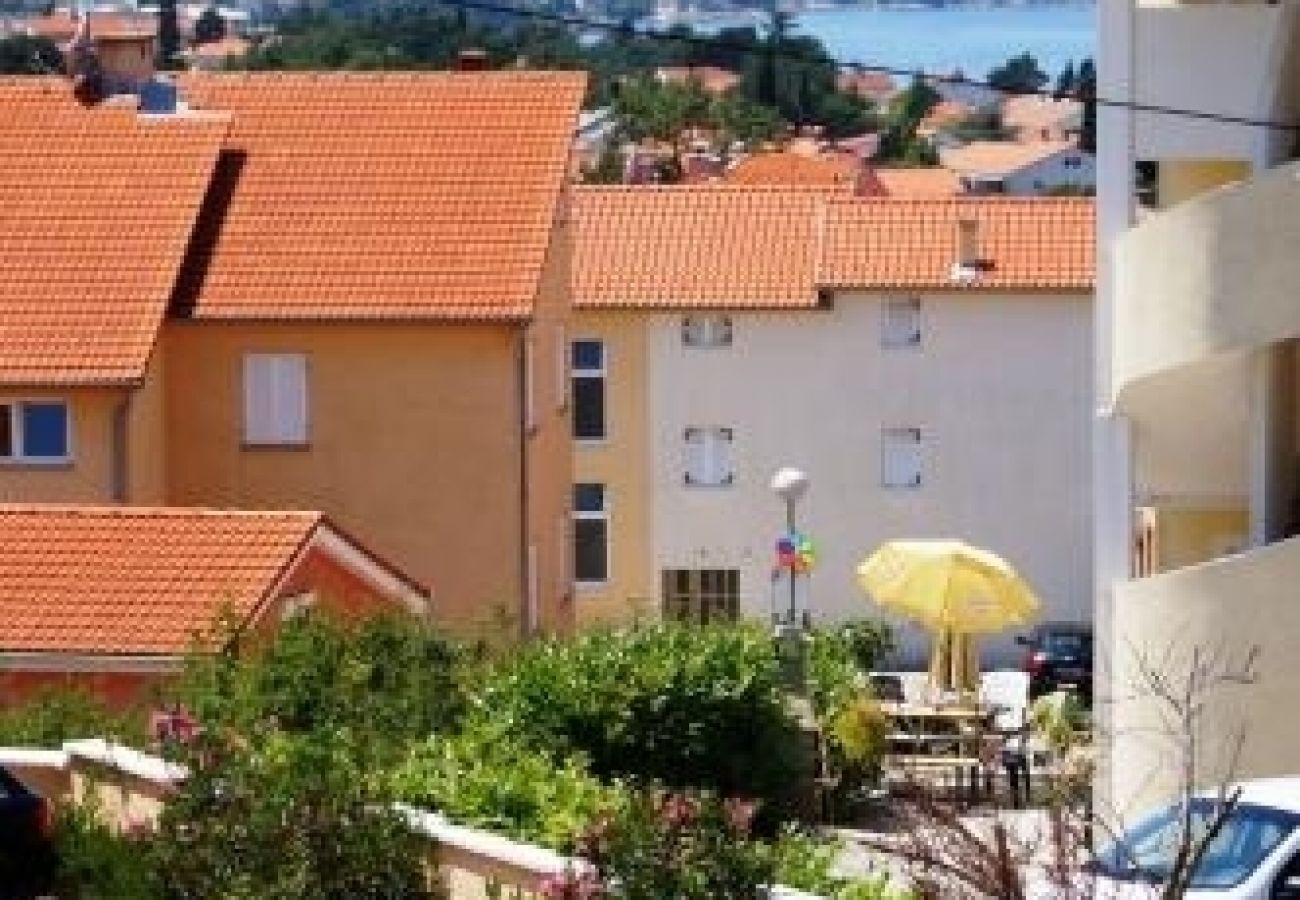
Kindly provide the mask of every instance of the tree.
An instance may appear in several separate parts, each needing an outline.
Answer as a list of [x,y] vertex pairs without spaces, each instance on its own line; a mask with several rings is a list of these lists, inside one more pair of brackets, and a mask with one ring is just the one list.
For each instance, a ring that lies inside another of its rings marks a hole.
[[1095,66],[1092,58],[1087,58],[1080,65],[1076,82],[1076,91],[1083,104],[1082,124],[1080,139],[1080,149],[1090,153],[1096,153],[1096,98],[1097,78]]
[[1056,93],[1060,95],[1068,95],[1073,93],[1077,90],[1078,84],[1078,77],[1076,73],[1073,60],[1070,60],[1059,74],[1056,85]]
[[226,22],[215,6],[208,6],[195,21],[194,30],[194,43],[200,44],[218,41],[225,37],[227,29]]
[[990,72],[987,79],[991,87],[1004,92],[1016,94],[1035,93],[1043,89],[1049,81],[1049,76],[1041,70],[1036,59],[1030,53],[1026,52],[1012,58]]
[[169,69],[178,67],[181,45],[176,0],[159,0],[158,23],[158,60],[160,68]]
[[882,133],[877,158],[886,161],[916,166],[932,166],[938,163],[937,153],[930,142],[918,136],[917,132],[922,121],[940,101],[940,95],[919,73],[913,79],[909,86],[892,99],[887,115],[887,125]]
[[0,40],[0,74],[15,74],[19,75],[44,74],[61,71],[63,66],[62,57],[58,48],[52,41],[43,37],[33,37],[19,34]]

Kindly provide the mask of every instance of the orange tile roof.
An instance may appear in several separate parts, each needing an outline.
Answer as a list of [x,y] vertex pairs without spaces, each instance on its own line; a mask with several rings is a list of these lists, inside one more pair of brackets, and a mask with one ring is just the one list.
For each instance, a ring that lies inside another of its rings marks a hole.
[[888,99],[898,92],[898,86],[893,76],[888,73],[877,71],[843,71],[837,78],[837,86],[840,91],[854,93],[862,97],[879,102]]
[[227,36],[220,39],[196,44],[185,51],[184,55],[191,58],[214,58],[221,59],[246,55],[252,47],[252,43],[248,40],[235,36]]
[[218,221],[202,222],[193,266],[178,292],[178,308],[200,319],[516,319],[530,315],[552,231],[585,84],[583,73],[511,72],[459,73],[247,73],[191,74],[180,77],[182,92],[192,106],[235,114],[227,148],[230,162],[217,177],[230,199]]
[[963,146],[942,150],[939,155],[943,166],[967,177],[1008,175],[1059,153],[1077,149],[1073,143],[1065,141],[1020,142],[1016,141],[977,141]]
[[[1010,290],[1090,291],[1094,284],[1095,270],[1094,204],[1090,199],[1050,198],[980,198],[941,200],[831,200],[828,209],[825,244],[819,279],[824,286],[865,289]],[[970,218],[979,223],[981,258],[987,266],[968,282],[954,280],[952,275],[957,256],[958,222]]]
[[143,374],[229,123],[209,117],[142,118],[132,109],[109,105],[87,110],[73,99],[65,78],[0,77],[0,298],[0,383],[29,385],[130,382]]
[[939,167],[930,168],[874,168],[873,173],[885,196],[918,198],[923,197],[931,198],[956,196],[963,192],[959,177],[951,170]]
[[838,187],[850,191],[854,190],[863,174],[860,162],[846,155],[825,154],[814,156],[792,151],[772,151],[755,153],[742,159],[725,173],[724,179],[729,183],[744,185],[769,185]]
[[813,308],[817,303],[815,280],[820,212],[825,190],[760,187],[590,187],[575,188],[573,204],[575,243],[572,270],[574,304],[581,308]]
[[923,132],[930,132],[948,126],[956,124],[969,117],[974,111],[974,107],[966,103],[955,100],[941,100],[930,111],[920,123],[919,130]]
[[[124,12],[92,11],[90,15],[90,37],[95,38],[115,38],[154,37],[157,32],[157,19],[152,14]],[[69,41],[77,31],[78,21],[68,9],[60,9],[53,12],[28,18],[23,26],[28,33],[60,43]]]
[[253,614],[324,519],[316,512],[238,512],[128,507],[0,506],[0,651],[171,654],[186,652],[196,634],[207,631],[225,606],[241,622]]

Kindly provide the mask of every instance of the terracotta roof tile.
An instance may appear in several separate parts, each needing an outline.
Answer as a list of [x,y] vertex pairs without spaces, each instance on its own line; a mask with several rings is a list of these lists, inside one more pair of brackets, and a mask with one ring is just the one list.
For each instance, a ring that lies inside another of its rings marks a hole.
[[741,80],[741,76],[730,70],[714,66],[689,66],[685,67],[662,67],[656,70],[656,77],[663,84],[684,84],[693,81],[697,83],[708,93],[715,95],[721,95],[737,86]]
[[873,173],[877,182],[883,190],[883,194],[890,197],[927,198],[952,197],[963,193],[960,180],[956,173],[946,168],[875,168]]
[[233,73],[182,76],[182,93],[193,106],[235,114],[219,181],[230,202],[202,226],[194,263],[179,292],[179,308],[203,319],[519,318],[530,314],[551,232],[586,80],[582,73],[504,72],[444,73]]
[[[118,38],[153,37],[157,32],[157,19],[153,14],[124,11],[90,11],[90,34],[92,38]],[[60,9],[48,14],[29,17],[22,26],[30,35],[44,37],[59,43],[68,42],[76,33],[78,22],[68,9]]]
[[68,384],[130,381],[142,377],[228,124],[209,117],[140,117],[133,109],[107,105],[88,110],[72,99],[66,79],[0,78],[0,240],[0,384]]
[[686,188],[644,187],[579,187],[574,192],[575,247],[572,268],[574,305],[591,308],[813,308],[817,302],[814,280],[818,242],[819,210],[826,190],[717,186]]
[[943,166],[967,177],[1004,176],[1015,172],[1062,152],[1079,150],[1072,142],[1060,141],[1020,142],[978,141],[963,146],[942,150],[939,155]]
[[187,651],[196,634],[207,631],[224,607],[240,620],[251,615],[323,519],[315,512],[240,512],[128,507],[0,506],[0,651],[174,654]]
[[[1095,273],[1094,203],[1089,199],[1007,198],[972,198],[945,200],[895,200],[831,201],[828,209],[825,244],[819,281],[826,286],[863,289],[1008,290],[1088,291],[1093,288]],[[953,281],[953,267],[958,257],[958,222],[973,219],[979,226],[980,257],[986,267],[968,281]]]
[[847,155],[825,154],[815,156],[789,151],[758,152],[744,158],[725,173],[725,180],[729,183],[747,185],[813,186],[836,187],[852,192],[858,185],[863,173],[861,162]]

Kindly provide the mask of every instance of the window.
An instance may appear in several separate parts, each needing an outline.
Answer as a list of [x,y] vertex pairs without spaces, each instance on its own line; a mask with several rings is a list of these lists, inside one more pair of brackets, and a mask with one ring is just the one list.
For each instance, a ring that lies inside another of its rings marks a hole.
[[882,435],[882,485],[889,488],[912,488],[919,487],[921,483],[921,430],[916,428],[886,428]]
[[919,298],[911,298],[887,300],[882,307],[882,347],[889,348],[918,347],[921,343],[921,303]]
[[280,615],[282,621],[287,622],[301,617],[318,605],[318,598],[315,591],[306,591],[285,598]]
[[573,437],[578,440],[603,440],[606,435],[605,390],[605,348],[603,342],[598,340],[577,340],[571,344],[571,371],[573,414]]
[[609,576],[609,524],[605,485],[598,483],[579,483],[574,486],[573,507],[574,533],[573,564],[574,580],[581,585],[605,584]]
[[303,445],[307,444],[308,410],[306,356],[302,354],[247,354],[244,360],[244,442],[254,446]]
[[704,428],[694,427],[685,429],[686,459],[685,484],[692,486],[731,486],[734,482],[734,473],[731,461],[731,448],[734,432],[729,428],[712,427]]
[[662,594],[663,614],[665,619],[702,624],[735,621],[739,613],[739,569],[669,569],[662,572]]
[[727,316],[701,316],[699,317],[687,317],[682,320],[682,339],[684,345],[695,347],[716,347],[731,346],[733,338],[733,320]]
[[70,420],[67,404],[61,401],[24,401],[0,404],[0,460],[37,463],[67,461],[70,456]]

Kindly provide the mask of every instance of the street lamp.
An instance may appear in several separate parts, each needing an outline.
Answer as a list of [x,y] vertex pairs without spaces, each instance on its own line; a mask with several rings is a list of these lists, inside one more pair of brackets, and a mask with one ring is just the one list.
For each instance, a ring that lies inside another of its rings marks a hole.
[[[806,474],[796,468],[784,467],[777,471],[770,482],[770,489],[785,501],[787,538],[793,540],[797,534],[795,509],[797,502],[808,492],[809,480]],[[796,567],[792,565],[789,569],[789,602],[785,624],[793,629],[797,624],[797,578]]]

